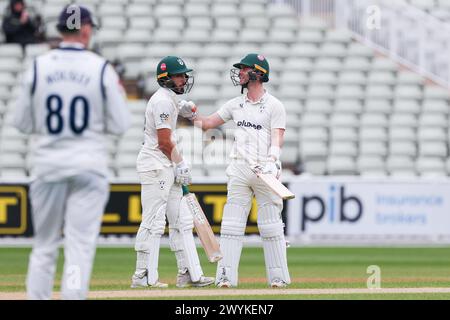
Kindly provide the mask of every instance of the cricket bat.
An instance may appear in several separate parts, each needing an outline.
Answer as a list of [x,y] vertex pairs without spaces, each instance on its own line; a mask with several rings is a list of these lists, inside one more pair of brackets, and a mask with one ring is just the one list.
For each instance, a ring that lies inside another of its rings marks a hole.
[[209,261],[212,263],[216,262],[222,259],[222,254],[220,250],[219,244],[205,215],[195,195],[195,194],[189,192],[189,188],[186,186],[182,186],[183,192],[183,197],[186,202],[188,209],[193,215],[194,226],[196,230],[198,236],[207,256]]
[[254,168],[258,167],[255,162],[249,160],[238,148],[238,152],[241,156],[247,162],[251,169],[256,175],[262,181],[276,194],[282,198],[283,200],[287,200],[295,198],[295,194],[293,193],[277,179],[275,175],[266,173],[266,174],[254,169]]
[[261,179],[273,192],[279,196],[284,200],[287,200],[295,198],[295,195],[275,177],[276,176],[272,174],[268,174],[258,173],[256,172],[257,177]]

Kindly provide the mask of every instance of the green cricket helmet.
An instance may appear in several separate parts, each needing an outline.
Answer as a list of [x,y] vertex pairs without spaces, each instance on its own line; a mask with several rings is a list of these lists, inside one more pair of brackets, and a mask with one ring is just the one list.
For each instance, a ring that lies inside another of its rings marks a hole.
[[[239,63],[233,64],[234,69],[231,69],[230,74],[231,79],[234,85],[236,86],[240,85],[239,70],[245,67],[249,67],[253,70],[249,72],[249,81],[254,81],[269,82],[269,70],[270,72],[269,64],[267,60],[263,55],[254,53],[247,54]],[[247,88],[248,82],[242,86]]]
[[[166,56],[158,63],[157,70],[157,81],[160,86],[166,88],[170,89],[178,94],[182,94],[190,92],[194,83],[194,77],[187,74],[193,70],[187,67],[185,63],[180,57],[172,56]],[[176,86],[171,76],[184,74],[186,80],[183,86],[179,87]]]

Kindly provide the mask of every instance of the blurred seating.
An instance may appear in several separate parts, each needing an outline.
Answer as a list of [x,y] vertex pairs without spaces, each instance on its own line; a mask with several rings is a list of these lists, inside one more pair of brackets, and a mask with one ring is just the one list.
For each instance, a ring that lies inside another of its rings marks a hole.
[[[259,52],[267,56],[271,67],[271,80],[268,84],[269,91],[283,102],[287,111],[287,128],[282,158],[288,176],[299,166],[313,175],[412,176],[448,175],[450,171],[449,150],[449,91],[428,82],[419,75],[400,67],[388,58],[377,55],[369,48],[353,39],[346,30],[330,30],[321,19],[298,17],[291,7],[266,0],[250,1],[229,0],[225,1],[201,0],[83,0],[99,18],[102,28],[95,36],[94,40],[101,53],[110,60],[119,58],[126,67],[125,79],[133,81],[144,75],[146,95],[150,95],[159,88],[155,80],[156,64],[164,55],[180,55],[195,69],[195,85],[189,97],[197,103],[202,113],[209,114],[216,111],[226,101],[240,94],[240,89],[232,86],[229,76],[230,67],[248,52]],[[29,139],[12,128],[12,115],[22,73],[34,57],[49,50],[49,45],[29,45],[23,53],[20,46],[0,44],[0,178],[14,176],[23,177],[28,173]],[[235,128],[234,124],[228,124],[211,134],[204,134],[189,127],[181,127],[183,151],[191,163],[194,175],[223,175]],[[135,161],[143,140],[143,125],[146,100],[130,100],[129,107],[132,112],[133,127],[120,139],[108,141],[108,149],[111,156],[110,172],[117,177],[136,181]],[[450,0],[409,0],[410,3],[441,18],[450,20]],[[48,21],[54,21],[65,0],[42,0],[42,12]],[[211,141],[211,135],[217,136],[217,140]]]

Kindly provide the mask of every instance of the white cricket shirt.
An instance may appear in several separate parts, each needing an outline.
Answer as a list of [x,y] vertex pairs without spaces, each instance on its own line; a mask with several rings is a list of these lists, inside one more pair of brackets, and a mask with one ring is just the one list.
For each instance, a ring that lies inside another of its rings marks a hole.
[[106,133],[121,134],[125,132],[131,122],[126,103],[125,93],[113,68],[105,59],[92,52],[85,50],[82,44],[72,43],[62,43],[59,48],[50,51],[36,58],[32,66],[25,74],[21,92],[16,105],[14,124],[21,132],[36,135],[30,143],[32,150],[32,176],[50,180],[55,180],[85,171],[93,171],[107,177],[108,171],[108,154],[106,146]]
[[171,130],[171,139],[174,144],[176,144],[176,136],[175,132],[177,123],[178,113],[178,98],[176,93],[169,89],[165,88],[160,88],[151,97],[147,105],[145,114],[144,137],[144,141],[137,159],[137,172],[143,172],[160,169],[172,166],[171,160],[160,150],[158,142],[157,130],[160,129],[166,128]]
[[266,91],[259,101],[253,102],[248,99],[247,94],[242,95],[231,100],[226,103],[219,109],[217,113],[225,122],[233,120],[237,126],[234,134],[235,138],[233,149],[230,156],[232,158],[240,158],[240,151],[244,154],[251,160],[261,163],[267,161],[269,149],[271,145],[271,129],[286,129],[286,113],[283,104],[276,98]]

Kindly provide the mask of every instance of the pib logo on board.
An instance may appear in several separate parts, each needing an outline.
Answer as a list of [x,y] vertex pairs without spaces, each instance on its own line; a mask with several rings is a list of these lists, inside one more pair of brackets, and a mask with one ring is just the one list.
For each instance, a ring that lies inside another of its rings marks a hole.
[[321,194],[313,194],[301,197],[300,209],[301,219],[301,230],[305,232],[310,224],[322,222],[327,219],[328,223],[355,223],[360,220],[364,212],[364,206],[361,200],[357,196],[349,194],[346,190],[345,186],[337,186],[333,184],[329,187],[327,195]]

